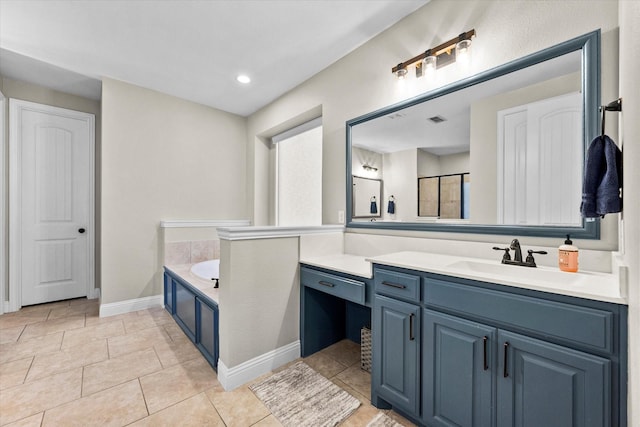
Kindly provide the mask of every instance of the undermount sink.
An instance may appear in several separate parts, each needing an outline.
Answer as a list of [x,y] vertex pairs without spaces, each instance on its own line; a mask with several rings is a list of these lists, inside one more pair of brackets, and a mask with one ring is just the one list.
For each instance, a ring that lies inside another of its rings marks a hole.
[[467,272],[473,274],[489,275],[499,277],[506,279],[512,278],[520,281],[525,280],[529,280],[539,282],[547,282],[569,284],[574,284],[579,282],[582,278],[581,274],[550,270],[549,269],[507,265],[495,262],[495,264],[485,262],[469,261],[465,260],[463,261],[457,261],[451,264],[447,265],[447,268],[460,272]]

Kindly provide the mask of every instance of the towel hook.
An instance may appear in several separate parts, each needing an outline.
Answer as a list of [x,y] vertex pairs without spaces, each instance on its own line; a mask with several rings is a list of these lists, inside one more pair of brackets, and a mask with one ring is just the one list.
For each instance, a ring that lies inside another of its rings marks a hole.
[[605,136],[605,123],[606,111],[618,112],[622,111],[622,100],[623,99],[619,98],[613,101],[606,105],[601,105],[600,109],[602,113],[601,124],[601,136]]

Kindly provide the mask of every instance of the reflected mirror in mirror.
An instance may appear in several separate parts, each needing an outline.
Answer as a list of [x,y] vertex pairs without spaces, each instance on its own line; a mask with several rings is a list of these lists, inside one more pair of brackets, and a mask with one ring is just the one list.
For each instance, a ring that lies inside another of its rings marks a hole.
[[468,79],[469,84],[457,83],[409,101],[348,122],[348,142],[351,150],[349,174],[370,176],[362,165],[376,163],[375,177],[382,180],[382,193],[396,195],[397,209],[392,218],[382,210],[382,221],[391,220],[417,224],[417,230],[424,224],[455,224],[482,228],[482,232],[510,233],[516,227],[533,227],[549,230],[552,236],[566,229],[574,233],[594,227],[586,225],[580,214],[584,148],[593,135],[585,117],[597,116],[596,94],[585,94],[585,88],[600,87],[595,73],[582,73],[596,60],[585,52],[584,45],[600,33],[592,33],[577,44],[575,40],[510,64],[512,72],[491,71]]
[[379,179],[368,178],[353,176],[353,207],[354,217],[359,218],[373,218],[381,216],[382,190],[382,181]]

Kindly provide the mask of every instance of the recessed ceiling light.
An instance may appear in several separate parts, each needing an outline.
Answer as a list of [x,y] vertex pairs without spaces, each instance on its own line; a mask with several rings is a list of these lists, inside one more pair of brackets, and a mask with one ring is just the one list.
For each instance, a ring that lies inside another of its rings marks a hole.
[[236,80],[241,83],[246,84],[250,83],[251,81],[250,77],[246,75],[241,74],[236,77]]

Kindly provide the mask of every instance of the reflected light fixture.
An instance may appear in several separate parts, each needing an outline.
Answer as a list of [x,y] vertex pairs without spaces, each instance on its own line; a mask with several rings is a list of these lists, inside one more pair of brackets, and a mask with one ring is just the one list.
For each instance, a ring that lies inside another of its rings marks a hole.
[[416,70],[416,77],[420,77],[433,72],[437,69],[455,62],[457,57],[461,60],[469,58],[472,38],[476,35],[475,28],[463,33],[458,36],[426,51],[410,59],[399,64],[392,68],[392,72],[399,80],[404,79],[407,74],[408,67],[415,64]]
[[371,166],[367,164],[365,164],[361,167],[365,170],[368,171],[378,171],[378,168]]
[[249,76],[242,74],[241,74],[236,77],[236,79],[237,81],[243,84],[247,84],[251,82],[251,80]]

